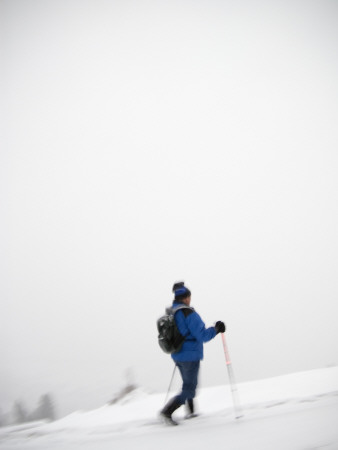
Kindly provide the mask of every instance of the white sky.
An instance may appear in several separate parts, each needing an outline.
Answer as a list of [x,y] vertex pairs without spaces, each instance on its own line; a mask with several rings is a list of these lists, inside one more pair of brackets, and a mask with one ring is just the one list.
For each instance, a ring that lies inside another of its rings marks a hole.
[[[0,408],[8,411],[14,400],[22,398],[31,409],[45,391],[54,394],[60,413],[106,401],[124,382],[126,368],[133,367],[136,382],[154,390],[167,390],[173,365],[157,346],[156,319],[172,301],[171,285],[182,278],[193,292],[193,304],[208,326],[222,318],[228,325],[228,339],[236,376],[240,381],[337,364],[338,230],[338,102],[338,5],[336,1],[96,0],[0,0],[2,125],[0,158],[1,222]],[[221,341],[206,344],[201,376],[203,386],[227,381]]]

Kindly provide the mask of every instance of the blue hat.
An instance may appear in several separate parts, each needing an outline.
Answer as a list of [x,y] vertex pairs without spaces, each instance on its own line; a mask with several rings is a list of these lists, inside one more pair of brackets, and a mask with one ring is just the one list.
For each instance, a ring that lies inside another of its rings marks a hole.
[[175,300],[182,300],[186,298],[191,296],[191,292],[188,288],[184,286],[184,282],[178,282],[180,283],[175,283],[173,287],[173,291],[175,295]]

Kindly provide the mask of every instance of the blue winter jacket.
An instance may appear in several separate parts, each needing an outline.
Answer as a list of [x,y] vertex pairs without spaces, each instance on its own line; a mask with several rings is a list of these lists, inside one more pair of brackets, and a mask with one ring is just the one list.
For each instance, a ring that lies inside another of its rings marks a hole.
[[[176,324],[181,334],[186,337],[181,349],[179,352],[172,354],[173,361],[197,361],[203,359],[203,343],[212,340],[216,335],[216,330],[214,327],[206,328],[204,323],[199,315],[196,311],[189,312],[185,318],[185,312],[188,310],[179,310],[175,315]],[[182,305],[182,303],[174,302],[172,306],[174,308]]]

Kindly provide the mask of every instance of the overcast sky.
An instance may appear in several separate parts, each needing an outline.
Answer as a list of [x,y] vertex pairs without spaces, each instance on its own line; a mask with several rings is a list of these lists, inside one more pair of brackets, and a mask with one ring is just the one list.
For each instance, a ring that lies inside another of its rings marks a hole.
[[[117,0],[1,0],[1,149],[0,153],[1,219],[0,408],[6,413],[19,398],[31,409],[46,391],[55,396],[59,414],[103,404],[125,383],[126,369],[133,368],[135,382],[151,390],[166,391],[174,365],[157,345],[156,319],[172,301],[171,284],[183,278],[192,292],[192,303],[208,326],[223,319],[228,326],[227,339],[238,382],[337,364],[338,236],[338,5],[337,1]],[[205,355],[200,381],[203,386],[228,382],[221,339],[205,344]]]

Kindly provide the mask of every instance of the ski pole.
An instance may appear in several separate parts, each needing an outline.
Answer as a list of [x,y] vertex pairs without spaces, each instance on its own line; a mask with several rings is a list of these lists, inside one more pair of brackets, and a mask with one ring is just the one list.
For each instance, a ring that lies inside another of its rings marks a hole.
[[233,370],[225,337],[225,333],[220,333],[222,338],[223,345],[225,357],[228,373],[230,384],[233,402],[235,414],[236,419],[240,418],[243,416],[239,401],[237,386],[235,381],[234,374]]
[[168,403],[167,402],[171,387],[174,377],[177,365],[175,364],[174,368],[170,382],[166,396],[164,404]]

